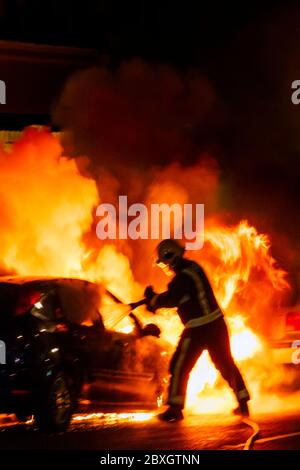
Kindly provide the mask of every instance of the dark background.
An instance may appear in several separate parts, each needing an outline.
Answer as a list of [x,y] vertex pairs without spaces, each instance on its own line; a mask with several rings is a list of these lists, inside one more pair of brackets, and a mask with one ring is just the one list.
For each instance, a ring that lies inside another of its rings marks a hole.
[[66,79],[74,70],[96,63],[115,71],[126,60],[139,58],[149,64],[168,64],[183,74],[192,68],[199,70],[213,86],[218,100],[218,113],[197,130],[196,138],[199,152],[211,152],[219,163],[226,188],[226,205],[239,218],[244,215],[262,231],[271,233],[274,241],[274,256],[297,278],[300,265],[299,176],[300,141],[299,108],[291,103],[291,82],[300,78],[300,9],[298,2],[288,1],[258,2],[150,1],[126,1],[106,0],[75,2],[68,0],[0,0],[0,39],[85,49],[81,54],[75,49],[54,49],[46,54],[42,50],[16,53],[6,52],[0,46],[0,78],[7,80],[8,104],[0,107],[1,128],[21,128],[26,124],[51,123],[51,107],[57,98]]
[[86,0],[82,2],[75,2],[71,0],[49,0],[42,2],[38,0],[0,0],[0,18],[1,38],[5,39],[37,43],[96,48],[109,55],[116,61],[135,56],[141,56],[148,60],[162,61],[181,66],[201,65],[210,70],[213,61],[219,58],[234,38],[250,24],[260,19],[269,18],[281,11],[282,6],[286,11],[293,2],[274,1],[270,2],[228,2],[176,1],[166,0],[159,2],[144,0],[130,0],[125,2],[114,0]]

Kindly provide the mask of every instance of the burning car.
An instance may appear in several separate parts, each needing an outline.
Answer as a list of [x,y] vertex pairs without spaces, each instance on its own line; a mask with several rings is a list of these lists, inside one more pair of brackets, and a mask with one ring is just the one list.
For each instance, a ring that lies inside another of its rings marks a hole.
[[103,402],[139,402],[156,404],[163,391],[165,364],[165,354],[157,337],[150,337],[152,328],[144,328],[145,334],[141,335],[135,331],[129,334],[109,330],[105,327],[98,309],[99,303],[99,285],[79,279],[55,278],[36,278],[6,277],[0,279],[0,295],[1,311],[0,338],[6,349],[6,357],[0,366],[0,413],[15,413],[18,419],[24,421],[30,415],[34,415],[35,421],[42,431],[57,431],[66,429],[78,402],[84,391],[87,398]]

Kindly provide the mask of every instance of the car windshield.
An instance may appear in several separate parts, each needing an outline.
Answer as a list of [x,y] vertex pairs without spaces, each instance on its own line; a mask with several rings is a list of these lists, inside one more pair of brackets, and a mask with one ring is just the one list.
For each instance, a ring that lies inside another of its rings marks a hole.
[[98,286],[94,284],[78,280],[59,280],[57,283],[58,290],[57,291],[61,305],[67,320],[75,324],[92,325],[96,323],[97,325],[102,320],[99,313],[100,295]]

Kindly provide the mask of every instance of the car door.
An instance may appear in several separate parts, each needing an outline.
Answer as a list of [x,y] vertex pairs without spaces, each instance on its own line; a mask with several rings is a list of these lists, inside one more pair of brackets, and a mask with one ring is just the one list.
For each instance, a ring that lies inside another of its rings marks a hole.
[[106,369],[98,371],[97,380],[101,382],[105,378],[110,384],[110,401],[119,402],[128,402],[133,403],[142,401],[145,402],[150,402],[153,398],[155,394],[155,383],[154,385],[155,375],[154,368],[145,366],[145,357],[148,353],[150,344],[152,340],[151,338],[141,338],[133,334],[128,334],[112,331],[107,331],[107,334],[110,339],[109,344],[110,351]]

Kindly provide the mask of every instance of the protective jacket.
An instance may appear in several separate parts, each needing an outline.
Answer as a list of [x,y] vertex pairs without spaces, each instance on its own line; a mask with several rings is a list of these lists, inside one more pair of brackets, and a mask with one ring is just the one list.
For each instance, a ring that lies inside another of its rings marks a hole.
[[196,262],[185,259],[182,259],[178,266],[176,267],[175,276],[169,284],[167,291],[153,296],[149,303],[150,307],[154,310],[161,308],[169,308],[176,307],[182,323],[188,328],[197,327],[211,322],[223,316],[222,312],[219,306],[207,277],[204,271]]

